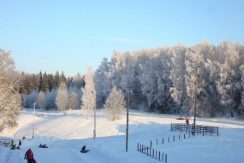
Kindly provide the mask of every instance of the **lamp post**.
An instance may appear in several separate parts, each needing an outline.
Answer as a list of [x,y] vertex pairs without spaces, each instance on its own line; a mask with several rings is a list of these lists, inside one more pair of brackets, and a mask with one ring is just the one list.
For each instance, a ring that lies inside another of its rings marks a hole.
[[33,106],[33,125],[32,138],[34,138],[34,136],[35,130],[34,132],[35,128],[34,120],[35,118],[35,107],[36,103],[34,101]]
[[126,152],[128,152],[128,139],[129,125],[129,104],[130,100],[129,102],[129,96],[131,92],[132,94],[132,90],[127,90],[127,106],[126,121]]

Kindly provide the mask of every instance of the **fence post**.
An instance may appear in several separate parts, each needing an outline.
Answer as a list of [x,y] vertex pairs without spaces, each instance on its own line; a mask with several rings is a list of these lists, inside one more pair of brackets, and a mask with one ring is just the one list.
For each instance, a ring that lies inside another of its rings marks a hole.
[[217,136],[219,136],[219,128],[217,126]]
[[158,139],[156,139],[156,145],[158,145]]
[[157,149],[156,151],[156,159],[157,157]]
[[160,161],[160,157],[161,155],[159,150],[159,152],[159,159]]
[[179,141],[180,139],[180,133],[179,135]]
[[184,134],[184,140],[185,138],[185,132]]
[[172,131],[172,122],[171,125],[170,131]]
[[137,151],[139,151],[139,143],[137,143]]
[[167,163],[167,154],[165,154],[165,163]]
[[147,155],[148,155],[148,151],[149,147],[148,146],[146,147],[147,151]]
[[150,145],[152,148],[152,141],[150,141]]
[[154,147],[153,149],[153,158],[154,156]]
[[162,153],[162,162],[164,162],[164,153]]
[[150,157],[151,155],[151,149],[153,148],[150,148]]

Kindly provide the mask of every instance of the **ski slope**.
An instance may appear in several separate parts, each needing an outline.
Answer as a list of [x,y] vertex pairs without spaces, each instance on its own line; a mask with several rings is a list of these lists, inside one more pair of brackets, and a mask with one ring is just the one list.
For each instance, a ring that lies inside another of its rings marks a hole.
[[[176,120],[177,116],[171,115],[163,115],[138,112],[130,112],[129,139],[129,151],[125,153],[125,142],[126,118],[125,113],[120,120],[114,121],[109,120],[103,110],[97,110],[97,123],[96,128],[97,134],[97,138],[93,140],[93,118],[91,115],[88,120],[82,111],[67,111],[65,115],[59,112],[45,112],[37,111],[35,116],[29,108],[21,112],[18,121],[19,126],[11,130],[5,130],[0,134],[0,138],[13,138],[16,142],[23,137],[27,137],[22,142],[21,150],[11,150],[7,147],[0,147],[0,163],[25,163],[24,156],[27,149],[31,148],[38,163],[49,163],[53,162],[62,163],[136,163],[158,163],[159,161],[137,151],[137,143],[148,145],[152,139],[154,146],[152,147],[168,154],[168,163],[231,163],[244,163],[244,121],[235,119],[217,118],[210,119],[206,118],[197,118],[197,124],[215,126],[220,127],[220,136],[198,136],[163,144],[155,145],[155,140],[170,137],[179,134],[178,132],[170,132],[170,123],[178,123],[183,121]],[[86,145],[90,152],[83,154],[79,152],[83,145]],[[38,148],[39,144],[47,144],[48,148]],[[34,128],[34,138],[32,138]]]

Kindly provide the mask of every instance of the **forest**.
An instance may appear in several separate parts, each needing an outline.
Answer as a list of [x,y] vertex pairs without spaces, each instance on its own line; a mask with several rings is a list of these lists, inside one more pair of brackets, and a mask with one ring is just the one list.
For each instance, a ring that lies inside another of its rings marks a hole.
[[[224,116],[244,116],[244,45],[230,42],[223,42],[218,45],[212,45],[206,42],[203,42],[190,47],[184,45],[180,45],[169,47],[160,47],[160,48],[121,52],[115,51],[110,59],[104,58],[98,67],[94,72],[90,67],[85,74],[78,74],[73,77],[68,77],[58,71],[54,74],[49,74],[40,71],[38,74],[30,74],[25,72],[21,72],[15,69],[15,65],[10,53],[0,49],[1,82],[11,84],[14,89],[12,92],[22,108],[32,108],[34,103],[37,103],[36,107],[44,110],[57,109],[63,110],[72,109],[82,109],[84,105],[88,106],[94,95],[96,108],[104,108],[106,105],[106,100],[111,92],[116,88],[122,95],[116,96],[124,99],[123,105],[132,109],[161,113],[180,114],[186,116],[192,115],[195,106],[197,112],[197,116],[203,117]],[[91,89],[90,93],[85,89]],[[109,100],[116,100],[114,97]]]

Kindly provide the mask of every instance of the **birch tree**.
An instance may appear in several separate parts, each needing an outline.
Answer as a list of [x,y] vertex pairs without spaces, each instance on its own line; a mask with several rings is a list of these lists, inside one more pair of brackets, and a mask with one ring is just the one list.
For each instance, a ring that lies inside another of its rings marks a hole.
[[112,120],[116,120],[120,118],[121,112],[122,114],[123,109],[125,109],[126,101],[125,103],[124,95],[122,91],[117,89],[118,88],[114,87],[109,94],[107,98],[104,106],[109,114],[112,118]]
[[95,108],[96,106],[96,91],[95,91],[93,78],[94,74],[92,69],[93,68],[89,67],[86,73],[85,77],[84,81],[85,79],[85,86],[82,92],[83,92],[83,95],[81,99],[82,101],[81,109],[85,111],[86,113],[86,114],[88,120],[89,115],[92,110],[93,109],[97,109]]
[[185,56],[186,48],[182,46],[175,47],[172,52],[172,68],[170,72],[170,80],[171,80],[173,85],[170,89],[171,96],[174,100],[179,108],[179,113],[182,115],[187,116],[188,114],[189,109],[187,105],[187,94],[185,77],[186,73]]
[[9,81],[9,79],[7,76],[7,74],[14,70],[14,63],[10,56],[10,53],[0,49],[0,132],[2,132],[4,128],[11,128],[16,126],[17,124],[16,120],[18,115],[19,115],[20,109],[20,101],[17,95],[15,94],[17,93],[14,88],[16,84],[16,81]]
[[233,117],[236,112],[238,107],[241,103],[241,74],[240,69],[241,61],[243,64],[243,60],[242,62],[241,59],[240,53],[235,45],[231,43],[226,42],[219,46],[222,46],[223,52],[225,54],[226,58],[225,62],[221,65],[220,79],[217,83],[219,94],[220,92],[221,99],[221,103],[225,108],[225,113],[227,116],[231,116]]
[[70,92],[68,96],[68,107],[69,109],[73,109],[73,110],[78,108],[79,101],[78,100],[78,95],[74,92]]
[[40,91],[38,95],[37,101],[38,105],[41,109],[46,109],[46,102],[45,93],[42,91]]
[[64,82],[61,82],[57,92],[56,103],[57,106],[60,111],[64,111],[66,109],[68,102],[68,95],[66,86]]

